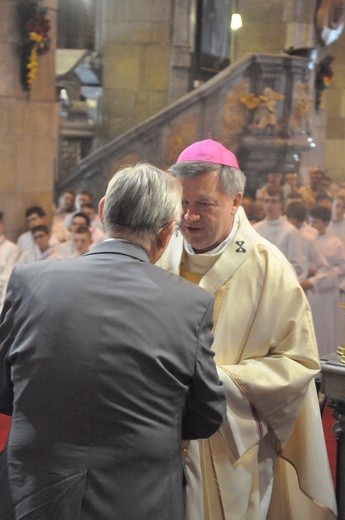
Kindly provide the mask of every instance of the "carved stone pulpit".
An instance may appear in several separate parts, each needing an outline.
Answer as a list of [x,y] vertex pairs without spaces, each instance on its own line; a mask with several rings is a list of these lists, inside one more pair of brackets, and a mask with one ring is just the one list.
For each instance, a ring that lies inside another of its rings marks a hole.
[[336,421],[333,427],[333,433],[337,441],[336,481],[336,496],[338,508],[338,519],[345,518],[345,364],[341,362],[341,358],[339,354],[331,354],[326,358],[320,360],[321,366],[321,390],[330,401],[328,405],[333,410],[332,415]]

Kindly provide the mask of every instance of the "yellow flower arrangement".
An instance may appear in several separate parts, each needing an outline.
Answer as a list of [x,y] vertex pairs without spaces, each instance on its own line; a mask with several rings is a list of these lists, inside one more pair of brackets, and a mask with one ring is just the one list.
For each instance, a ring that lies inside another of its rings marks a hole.
[[37,76],[38,60],[38,56],[43,54],[49,50],[50,44],[49,32],[50,28],[50,23],[47,17],[47,10],[41,4],[41,0],[18,0],[17,7],[19,30],[21,37],[20,51],[21,65],[21,82],[24,90],[30,90]]

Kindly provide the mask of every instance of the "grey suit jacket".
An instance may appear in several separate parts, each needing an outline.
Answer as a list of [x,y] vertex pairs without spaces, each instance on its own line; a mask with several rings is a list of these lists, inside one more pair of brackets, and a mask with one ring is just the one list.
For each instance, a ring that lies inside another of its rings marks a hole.
[[149,263],[147,254],[135,244],[112,239],[97,245],[86,255],[77,259],[49,260],[15,268],[11,276],[0,325],[0,413],[13,415],[8,443],[0,457],[0,519],[61,520],[182,520],[184,515],[183,467],[181,461],[181,438],[208,437],[217,430],[225,415],[225,392],[218,379],[211,350],[213,298],[205,291]]

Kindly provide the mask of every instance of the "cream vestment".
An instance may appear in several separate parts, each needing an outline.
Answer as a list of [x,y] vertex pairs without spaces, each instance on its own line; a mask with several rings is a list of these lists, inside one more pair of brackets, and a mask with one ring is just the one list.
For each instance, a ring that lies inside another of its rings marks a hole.
[[[238,229],[211,269],[201,279],[199,285],[215,296],[215,319],[213,348],[220,378],[226,386],[228,399],[228,415],[220,430],[209,439],[191,442],[186,456],[187,474],[187,520],[309,520],[332,519],[336,516],[335,500],[325,445],[314,379],[319,370],[318,353],[309,305],[292,267],[280,251],[272,244],[257,234],[240,208],[237,214]],[[169,248],[160,261],[160,266],[178,273],[185,256],[182,237],[171,239]]]

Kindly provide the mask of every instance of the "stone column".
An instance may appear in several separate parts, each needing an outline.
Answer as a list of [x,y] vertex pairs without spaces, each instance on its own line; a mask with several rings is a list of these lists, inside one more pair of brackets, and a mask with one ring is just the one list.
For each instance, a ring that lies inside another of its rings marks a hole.
[[16,7],[17,3],[12,0],[0,0],[0,68],[1,72],[0,93],[0,112],[1,116],[0,137],[1,170],[0,175],[0,211],[4,212],[8,238],[15,240],[19,234],[25,230],[24,211],[28,206],[41,205],[48,214],[52,214],[52,198],[57,151],[58,131],[58,115],[55,91],[55,52],[56,30],[56,0],[45,0],[43,4],[48,10],[48,15],[51,25],[50,33],[51,43],[50,51],[38,58],[37,76],[30,92],[23,91],[20,81],[20,60],[17,51],[20,37],[17,26]]

